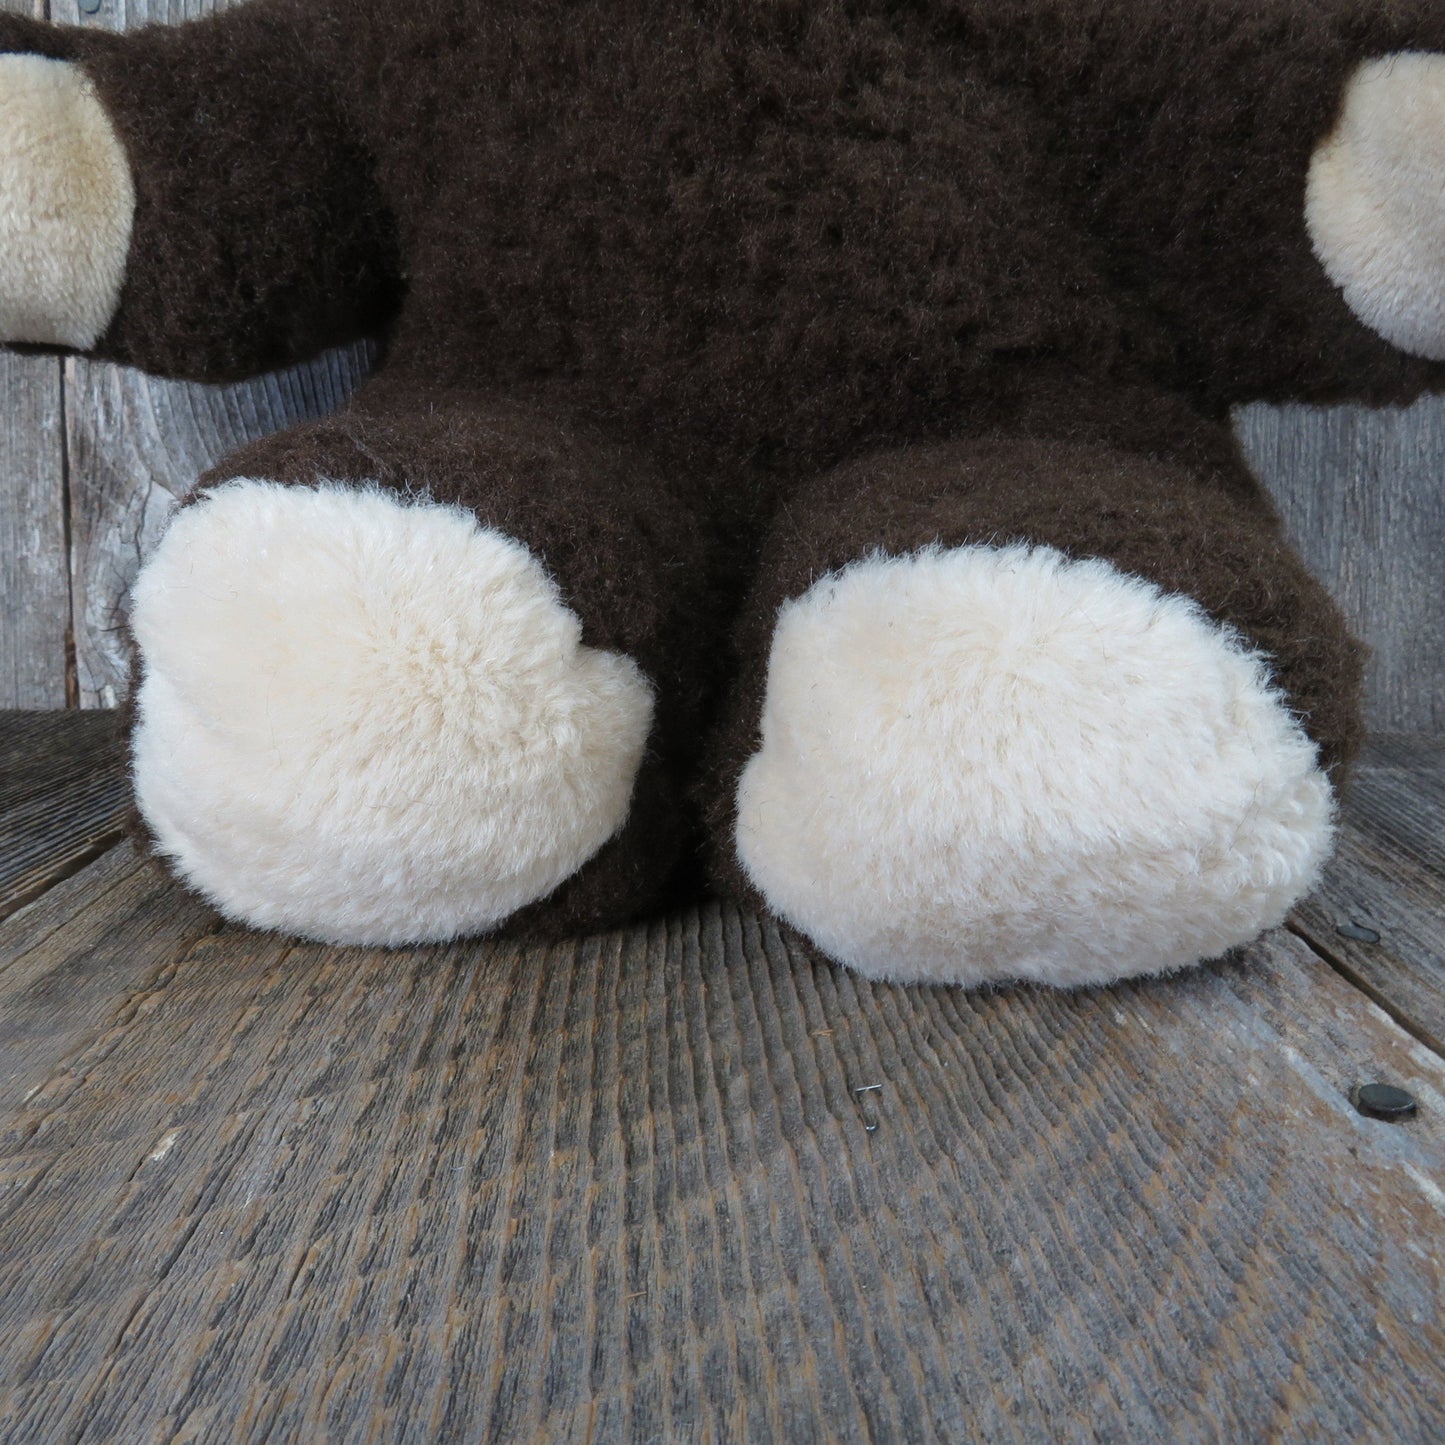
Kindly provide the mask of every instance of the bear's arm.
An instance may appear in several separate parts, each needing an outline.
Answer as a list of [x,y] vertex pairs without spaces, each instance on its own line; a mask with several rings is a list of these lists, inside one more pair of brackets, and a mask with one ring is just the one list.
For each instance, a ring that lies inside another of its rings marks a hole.
[[259,0],[198,22],[121,34],[60,27],[0,14],[0,337],[0,341],[67,347],[171,376],[218,382],[258,373],[384,328],[401,290],[394,227],[381,198],[344,84],[344,17],[339,7],[312,0]]

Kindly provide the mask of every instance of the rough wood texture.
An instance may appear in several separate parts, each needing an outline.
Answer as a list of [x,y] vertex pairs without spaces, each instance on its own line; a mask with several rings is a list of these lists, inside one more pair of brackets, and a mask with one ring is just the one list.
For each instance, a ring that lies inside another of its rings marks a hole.
[[60,364],[53,360],[0,353],[0,608],[5,618],[0,630],[0,705],[36,708],[64,707],[67,701],[67,627],[69,612]]
[[119,837],[130,796],[128,773],[114,716],[107,713],[0,713],[0,919],[6,916],[94,858]]
[[[59,885],[19,918],[0,953],[0,1118],[24,1106],[39,1078],[48,1078],[58,1062],[71,1057],[107,1025],[160,953],[182,949],[217,926],[216,916],[195,900],[181,894],[156,864],[142,862],[128,845],[116,846],[81,878]],[[0,1381],[11,1362],[0,1363]],[[0,1424],[0,1441],[11,1439]],[[6,1337],[6,1325],[0,1322],[0,1340]]]
[[1445,731],[1445,400],[1427,400],[1404,412],[1372,412],[1358,409],[1248,408],[1239,415],[1237,428],[1247,456],[1278,499],[1290,537],[1315,572],[1341,602],[1358,633],[1372,646],[1374,656],[1367,683],[1367,713],[1373,730],[1440,734]]
[[[1445,741],[1397,738],[1373,742],[1359,772],[1346,812],[1337,855],[1320,890],[1297,911],[1296,926],[1310,942],[1424,1042],[1445,1056]],[[1361,927],[1379,934],[1378,941],[1341,935],[1339,928]]]
[[[1438,1440],[1445,1431],[1445,1067],[1294,936],[1275,934],[1242,961],[1167,980],[1072,996],[1020,990],[981,995],[871,985],[806,958],[769,927],[719,907],[637,931],[543,950],[488,944],[397,951],[335,950],[227,929],[119,850],[0,927],[0,1440],[259,1439],[511,1440]],[[1412,1089],[1423,1112],[1404,1126],[1363,1119],[1347,1102],[1351,1085],[1380,1078]]]

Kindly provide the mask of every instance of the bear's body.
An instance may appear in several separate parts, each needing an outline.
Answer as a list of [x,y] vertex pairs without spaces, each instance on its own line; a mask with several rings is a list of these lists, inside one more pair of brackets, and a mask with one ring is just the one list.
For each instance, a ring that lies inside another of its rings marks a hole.
[[[1418,393],[1437,374],[1363,334],[1311,257],[1297,190],[1352,69],[1368,55],[1445,41],[1445,19],[1429,3],[1380,14],[1362,41],[1358,4],[1207,0],[1178,11],[1147,0],[1010,4],[624,6],[527,0],[477,7],[371,0],[347,6],[262,2],[205,23],[147,33],[146,48],[100,32],[59,40],[6,16],[0,44],[83,56],[109,109],[190,142],[157,148],[143,177],[156,234],[132,256],[124,302],[98,352],[168,374],[227,380],[364,333],[388,333],[395,363],[439,387],[579,380],[591,410],[651,449],[687,446],[712,459],[813,471],[866,445],[984,428],[1033,361],[1048,357],[1102,380],[1146,380],[1218,407],[1264,395],[1393,399]],[[192,125],[197,95],[206,96],[207,129]]]
[[[1357,743],[1358,657],[1333,608],[1294,558],[1228,434],[1227,407],[1256,398],[1404,400],[1443,383],[1445,203],[1392,181],[1376,200],[1404,268],[1379,281],[1379,245],[1361,242],[1352,96],[1363,148],[1396,156],[1396,131],[1423,137],[1420,174],[1445,179],[1444,21],[1435,3],[1017,0],[927,5],[310,3],[258,0],[207,22],[115,38],[0,16],[0,220],[34,256],[15,276],[49,274],[20,179],[44,162],[6,142],[6,74],[15,136],[48,106],[113,133],[116,159],[82,199],[126,224],[123,266],[102,246],[57,287],[53,324],[8,339],[63,343],[163,373],[219,381],[368,333],[385,338],[382,370],[339,417],[256,444],[209,475],[137,588],[139,801],[162,852],[233,916],[324,937],[390,943],[492,927],[588,928],[634,915],[690,888],[700,819],[713,883],[769,904],[843,961],[886,976],[1078,982],[1179,965],[1251,938],[1309,885],[1329,844],[1330,774]],[[1356,85],[1362,65],[1410,51],[1399,107]]]

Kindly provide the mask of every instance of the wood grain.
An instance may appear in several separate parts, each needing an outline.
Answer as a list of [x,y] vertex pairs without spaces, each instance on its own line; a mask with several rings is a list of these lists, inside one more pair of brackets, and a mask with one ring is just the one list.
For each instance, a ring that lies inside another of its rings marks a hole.
[[1445,398],[1431,398],[1405,411],[1252,407],[1239,412],[1236,427],[1248,459],[1279,501],[1289,535],[1313,570],[1339,600],[1356,631],[1374,650],[1367,680],[1367,719],[1373,731],[1445,733]]
[[0,712],[0,919],[8,915],[99,854],[119,837],[131,795],[128,772],[114,715],[97,712],[84,714]]
[[[1375,739],[1360,767],[1346,808],[1337,853],[1319,890],[1296,911],[1295,926],[1315,947],[1423,1041],[1445,1056],[1445,741],[1423,739]],[[1377,941],[1341,935],[1340,927],[1362,926],[1379,934]]]
[[[334,950],[239,932],[150,934],[168,907],[108,859],[95,867],[95,900],[27,951],[26,997],[64,997],[59,978],[115,970],[108,1010],[86,994],[81,1027],[12,1080],[20,1099],[0,1133],[0,1439],[769,1440],[1438,1439],[1445,1425],[1442,1227],[1445,1109],[1443,1066],[1291,935],[1274,935],[1243,961],[1179,978],[1072,996],[1022,990],[983,995],[871,985],[809,959],[770,927],[725,908],[550,950],[484,944],[394,951]],[[1347,1103],[1352,1084],[1381,1077],[1415,1090],[1424,1112],[1403,1127],[1362,1119]]]
[[0,613],[0,707],[63,708],[67,701],[67,621],[69,616],[60,363],[48,358],[24,357],[0,351]]
[[47,1079],[56,1061],[76,1053],[113,1019],[118,1005],[141,989],[162,958],[216,928],[216,916],[196,899],[183,895],[157,865],[140,859],[129,844],[119,844],[106,853],[87,876],[87,906],[98,896],[104,906],[75,907],[76,889],[62,887],[44,898],[34,912],[17,916],[15,933],[0,945],[0,1115],[6,1116],[23,1104],[40,1079]]

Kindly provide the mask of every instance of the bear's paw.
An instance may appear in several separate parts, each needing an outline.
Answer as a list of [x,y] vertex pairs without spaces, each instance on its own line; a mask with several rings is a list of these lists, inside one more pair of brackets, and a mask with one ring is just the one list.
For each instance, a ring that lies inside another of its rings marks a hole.
[[1097,560],[1071,561],[1051,548],[938,548],[899,558],[870,557],[819,581],[780,611],[771,650],[759,748],[742,774],[737,795],[736,849],[744,869],[770,906],[838,960],[875,979],[975,984],[1024,978],[1066,987],[1166,971],[1220,954],[1277,924],[1315,881],[1333,838],[1333,797],[1312,745],[1271,684],[1265,662],[1196,606]]
[[180,510],[134,587],[132,626],[144,662],[133,745],[137,802],[161,850],[186,880],[234,920],[335,943],[402,945],[482,932],[549,892],[586,862],[623,824],[652,719],[653,689],[630,658],[582,645],[580,623],[529,549],[463,511],[375,489],[236,480]]

